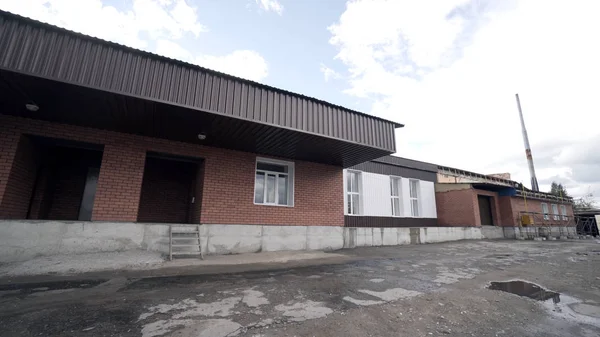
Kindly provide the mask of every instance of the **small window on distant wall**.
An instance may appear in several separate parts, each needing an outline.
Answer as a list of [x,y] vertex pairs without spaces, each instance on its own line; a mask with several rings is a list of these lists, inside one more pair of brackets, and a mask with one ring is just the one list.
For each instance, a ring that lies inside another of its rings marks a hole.
[[565,205],[560,205],[561,212],[562,216],[562,220],[568,220],[567,211],[567,209]]
[[293,206],[293,181],[294,163],[276,160],[257,158],[255,179],[254,204],[285,206]]
[[409,192],[411,208],[411,215],[414,217],[418,217],[420,216],[420,212],[419,210],[420,206],[419,195],[419,181],[417,180],[410,180],[410,190]]
[[543,219],[545,220],[549,220],[549,213],[548,204],[544,203],[541,203],[542,211],[543,215]]
[[359,206],[360,202],[360,192],[359,183],[360,173],[353,171],[347,171],[347,179],[346,183],[347,197],[347,214],[352,215],[356,215],[360,214],[360,210]]
[[401,178],[394,177],[390,177],[391,197],[392,215],[396,217],[401,216],[401,203]]
[[553,219],[555,220],[559,220],[560,218],[559,214],[558,205],[556,204],[552,204]]

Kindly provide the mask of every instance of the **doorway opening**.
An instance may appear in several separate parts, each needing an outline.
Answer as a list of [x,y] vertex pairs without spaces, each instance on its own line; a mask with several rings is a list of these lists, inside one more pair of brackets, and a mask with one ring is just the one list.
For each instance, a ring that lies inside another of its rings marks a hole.
[[35,176],[26,218],[30,219],[53,220],[68,220],[91,221],[97,184],[103,152],[103,146],[92,144],[48,138],[27,136],[28,146],[18,149],[18,151],[29,151],[30,163],[34,168]]
[[481,224],[483,226],[494,226],[493,218],[491,197],[488,196],[478,195],[478,201],[480,214]]
[[157,223],[181,223],[200,224],[200,211],[202,195],[203,171],[203,163],[202,159],[174,156],[152,152],[148,152],[146,159],[139,206],[138,222]]

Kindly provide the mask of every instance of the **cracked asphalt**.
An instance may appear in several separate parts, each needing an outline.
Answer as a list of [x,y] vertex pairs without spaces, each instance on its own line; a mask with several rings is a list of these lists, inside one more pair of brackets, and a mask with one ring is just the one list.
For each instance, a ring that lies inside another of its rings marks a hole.
[[[232,267],[215,274],[199,274],[203,271],[188,269],[175,276],[148,276],[127,271],[78,275],[64,280],[56,276],[40,276],[25,283],[18,280],[0,279],[0,336],[171,336],[188,337],[261,336],[592,336],[600,336],[600,242],[592,240],[539,242],[538,241],[468,241],[439,244],[365,248],[337,251],[345,257],[339,260],[311,261],[311,265],[289,267],[285,264],[264,265],[251,271],[239,272]],[[561,294],[561,302],[540,301],[501,291],[486,289],[491,281],[524,280]]]

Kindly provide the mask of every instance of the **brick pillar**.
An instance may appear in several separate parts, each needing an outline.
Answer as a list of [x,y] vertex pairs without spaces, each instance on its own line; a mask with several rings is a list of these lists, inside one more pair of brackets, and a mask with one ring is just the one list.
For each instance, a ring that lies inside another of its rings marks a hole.
[[510,196],[500,196],[498,201],[500,214],[500,226],[517,226],[515,216],[513,216],[512,203]]
[[92,216],[92,220],[97,221],[126,221],[133,222],[137,221],[140,196],[142,184],[146,153],[144,149],[135,146],[131,144],[107,144],[104,148],[103,156],[99,175]]
[[36,146],[27,136],[11,134],[3,134],[0,140],[0,176],[0,219],[26,219],[35,182],[39,161],[39,153]]

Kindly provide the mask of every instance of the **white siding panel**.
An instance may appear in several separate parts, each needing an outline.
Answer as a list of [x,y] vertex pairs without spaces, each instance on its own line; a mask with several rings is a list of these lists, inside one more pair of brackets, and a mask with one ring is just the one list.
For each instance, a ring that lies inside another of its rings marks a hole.
[[422,217],[429,218],[437,218],[436,206],[435,201],[435,191],[433,182],[424,181],[420,181],[419,186],[420,184],[420,191]]
[[361,172],[362,180],[362,187],[363,189],[361,194],[363,209],[361,215],[372,216],[392,216],[391,205],[390,182],[389,176],[385,175],[371,173],[365,172]]
[[[392,216],[390,182],[390,176],[366,172],[361,172],[359,181],[360,187],[360,203],[361,215],[370,216]],[[419,182],[420,190],[420,211],[421,217],[428,218],[436,218],[437,214],[435,200],[435,195],[434,182],[422,181]],[[410,183],[408,178],[401,178],[402,217],[411,217],[410,193],[409,190]],[[344,206],[344,214],[347,215],[347,188],[346,184],[347,170],[343,170],[344,186],[343,190]]]

